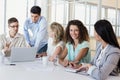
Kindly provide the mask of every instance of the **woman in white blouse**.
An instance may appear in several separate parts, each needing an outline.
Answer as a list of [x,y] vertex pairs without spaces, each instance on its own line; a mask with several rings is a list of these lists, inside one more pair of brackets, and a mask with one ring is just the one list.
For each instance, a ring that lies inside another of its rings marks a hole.
[[50,26],[48,31],[49,35],[48,43],[47,54],[49,56],[49,60],[52,61],[54,61],[58,56],[59,58],[59,56],[63,50],[64,48],[65,43],[63,41],[64,34],[64,30],[62,25],[56,22],[53,22]]

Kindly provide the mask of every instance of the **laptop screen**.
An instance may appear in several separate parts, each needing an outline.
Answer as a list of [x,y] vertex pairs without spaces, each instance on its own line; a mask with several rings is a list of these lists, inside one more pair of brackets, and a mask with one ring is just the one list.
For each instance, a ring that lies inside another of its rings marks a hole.
[[15,62],[28,61],[34,61],[36,56],[37,49],[34,47],[15,47],[17,48],[12,48],[11,51],[10,62]]

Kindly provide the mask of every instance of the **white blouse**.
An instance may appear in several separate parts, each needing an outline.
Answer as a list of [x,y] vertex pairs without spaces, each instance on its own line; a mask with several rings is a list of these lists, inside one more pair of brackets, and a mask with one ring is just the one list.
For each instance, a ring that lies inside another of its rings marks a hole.
[[100,62],[102,58],[105,54],[105,50],[107,49],[108,45],[103,49],[101,45],[101,52],[98,58],[97,57],[96,66],[99,66]]
[[48,44],[47,55],[49,56],[53,55],[54,52],[58,46],[62,48],[63,51],[64,45],[65,45],[63,41],[60,41],[58,44],[54,45],[53,44],[53,39],[51,38],[48,39]]

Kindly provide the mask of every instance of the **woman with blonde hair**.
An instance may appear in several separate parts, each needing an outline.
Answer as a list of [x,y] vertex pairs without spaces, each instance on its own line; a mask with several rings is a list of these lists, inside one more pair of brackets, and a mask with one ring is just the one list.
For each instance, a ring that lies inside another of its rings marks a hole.
[[48,31],[49,35],[48,45],[47,54],[49,56],[49,60],[52,61],[53,61],[60,55],[64,48],[64,44],[63,40],[64,34],[64,30],[62,25],[56,22],[53,22],[50,26]]

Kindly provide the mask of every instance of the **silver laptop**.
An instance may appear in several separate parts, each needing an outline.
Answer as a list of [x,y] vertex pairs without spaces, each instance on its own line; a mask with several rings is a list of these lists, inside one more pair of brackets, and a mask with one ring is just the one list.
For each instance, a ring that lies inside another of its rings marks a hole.
[[26,47],[23,48],[21,47],[17,48],[12,48],[11,50],[11,54],[9,58],[10,62],[19,62],[30,61],[34,61],[36,56],[36,53],[37,49],[33,47],[28,47],[30,48]]

